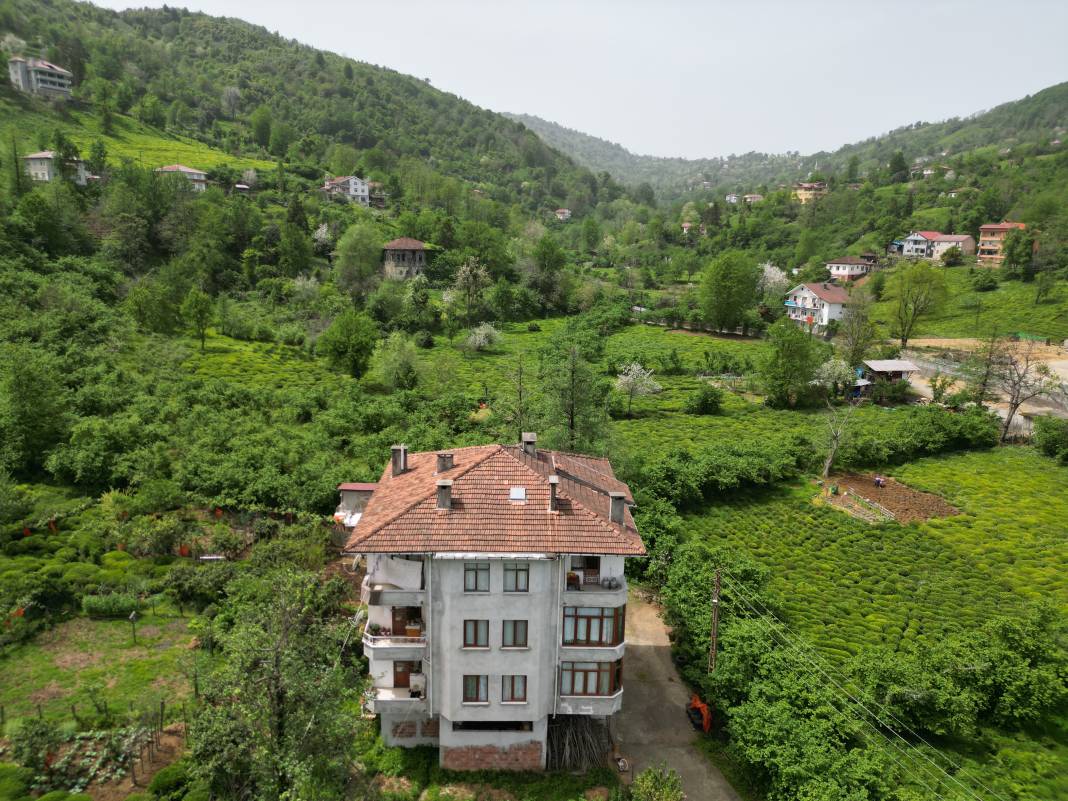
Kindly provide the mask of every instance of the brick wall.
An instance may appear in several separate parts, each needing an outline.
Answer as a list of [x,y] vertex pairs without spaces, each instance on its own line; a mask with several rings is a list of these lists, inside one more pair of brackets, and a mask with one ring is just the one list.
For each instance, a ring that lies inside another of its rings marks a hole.
[[417,734],[417,725],[415,721],[402,721],[393,724],[392,731],[393,738],[414,738]]
[[441,748],[441,763],[444,768],[457,771],[476,770],[496,770],[537,771],[542,769],[542,744],[536,741],[503,748],[491,745],[483,746],[470,746]]
[[439,737],[440,723],[438,719],[427,719],[422,724],[422,734],[426,737]]

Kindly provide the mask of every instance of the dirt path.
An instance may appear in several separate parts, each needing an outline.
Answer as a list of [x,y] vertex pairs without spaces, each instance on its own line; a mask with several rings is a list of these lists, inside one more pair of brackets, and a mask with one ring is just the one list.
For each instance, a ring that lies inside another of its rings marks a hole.
[[722,775],[694,745],[698,735],[689,723],[685,710],[691,696],[680,678],[671,659],[667,629],[654,606],[631,593],[628,602],[627,613],[625,689],[623,707],[614,728],[621,752],[630,761],[633,773],[663,761],[680,775],[689,801],[742,801]]

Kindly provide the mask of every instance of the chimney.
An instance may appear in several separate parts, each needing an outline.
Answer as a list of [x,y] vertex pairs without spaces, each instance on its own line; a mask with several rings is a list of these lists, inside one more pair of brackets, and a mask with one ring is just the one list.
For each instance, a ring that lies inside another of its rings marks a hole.
[[550,492],[549,511],[557,511],[557,493],[559,481],[559,477],[556,475],[550,475],[548,478]]
[[407,450],[406,445],[402,444],[392,446],[391,450],[392,470],[392,476],[396,477],[406,472],[408,468],[407,461]]
[[523,452],[532,457],[536,457],[536,447],[537,435],[533,432],[523,432],[521,436]]
[[453,481],[450,479],[442,479],[437,481],[437,508],[445,510],[451,509],[451,498]]
[[441,452],[437,454],[437,473],[442,473],[447,471],[453,467],[453,453],[449,452]]
[[617,491],[608,492],[610,500],[610,521],[623,526],[624,519],[625,493]]

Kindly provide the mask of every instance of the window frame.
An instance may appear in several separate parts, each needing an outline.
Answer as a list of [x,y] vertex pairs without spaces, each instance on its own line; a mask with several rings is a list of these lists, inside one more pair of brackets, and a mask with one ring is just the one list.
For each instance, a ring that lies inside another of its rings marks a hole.
[[[622,680],[623,659],[612,662],[587,662],[565,661],[560,664],[560,695],[579,697],[612,697],[623,689]],[[581,685],[582,691],[576,691],[576,675],[582,675]],[[588,691],[591,681],[595,689],[592,693]]]
[[[509,704],[524,704],[528,702],[528,696],[527,692],[528,678],[526,674],[514,674],[510,675],[501,675],[501,702]],[[521,687],[521,695],[517,694],[516,689],[517,685]]]
[[[488,675],[482,674],[464,674],[462,678],[462,702],[466,704],[488,704]],[[469,695],[470,684],[473,680],[475,691],[475,695]]]
[[465,619],[463,622],[463,648],[468,649],[489,649],[489,621],[482,619]]
[[[525,649],[529,648],[529,621],[525,619],[507,619],[502,621],[502,648],[509,649]],[[509,644],[507,635],[509,624],[512,624],[512,638],[513,642]],[[522,630],[522,641],[519,642],[518,632]]]
[[[591,607],[565,606],[562,613],[561,644],[566,647],[615,647],[625,642],[625,627],[626,605],[616,607]],[[591,633],[595,627],[598,632],[598,637],[592,637]],[[568,624],[570,620],[572,635],[568,637]],[[585,630],[585,636],[579,637],[580,630]],[[594,614],[588,610],[598,610],[600,614]]]
[[[529,592],[530,584],[529,580],[530,568],[530,562],[505,562],[503,565],[504,576],[503,591],[507,593],[525,593]],[[511,580],[512,588],[509,588],[509,578],[511,576]],[[522,581],[519,580],[522,575]]]
[[[490,562],[464,562],[464,570],[463,591],[466,593],[490,593],[491,571]],[[480,579],[484,576],[485,580],[485,587],[480,589]]]

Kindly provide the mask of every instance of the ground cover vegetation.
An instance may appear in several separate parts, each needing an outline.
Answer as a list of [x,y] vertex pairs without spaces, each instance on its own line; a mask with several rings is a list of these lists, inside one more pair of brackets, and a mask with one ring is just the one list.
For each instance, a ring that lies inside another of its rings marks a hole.
[[[163,721],[187,723],[189,761],[161,773],[148,791],[153,798],[454,797],[462,778],[439,772],[433,752],[387,749],[359,713],[362,665],[345,582],[324,579],[337,482],[375,479],[393,442],[421,450],[517,438],[532,429],[546,446],[607,454],[639,495],[639,524],[651,552],[634,577],[662,586],[687,679],[719,703],[729,750],[768,797],[924,797],[925,788],[894,772],[893,751],[863,741],[785,649],[766,647],[713,688],[696,668],[709,631],[679,610],[701,610],[720,540],[750,555],[737,566],[747,587],[888,708],[952,753],[1023,798],[1046,797],[1048,774],[1064,763],[1063,734],[1052,721],[1063,663],[1054,622],[1038,608],[1007,604],[993,630],[978,615],[983,580],[1030,601],[1063,597],[1055,540],[1036,533],[1060,507],[1037,501],[998,529],[994,507],[1040,486],[993,487],[998,472],[1056,475],[1060,433],[1043,427],[1037,452],[998,448],[998,421],[965,398],[951,408],[898,406],[904,387],[878,387],[877,400],[840,419],[849,372],[864,356],[896,353],[884,307],[899,289],[891,278],[831,344],[781,320],[787,266],[820,281],[823,259],[868,248],[942,214],[970,227],[1020,208],[1039,227],[1042,259],[1005,272],[992,299],[1055,276],[1038,306],[1059,304],[1063,155],[1026,152],[1009,160],[982,151],[965,159],[980,191],[949,204],[934,183],[909,187],[894,173],[873,170],[858,191],[838,180],[825,200],[806,208],[773,191],[759,208],[663,202],[574,165],[520,127],[408,77],[309,49],[244,24],[171,9],[117,13],[66,3],[0,11],[4,49],[23,42],[72,67],[78,86],[74,103],[58,108],[0,89],[16,124],[5,129],[0,237],[0,652],[5,729],[26,772],[4,766],[0,786],[14,799],[34,790],[81,791],[93,777],[51,769],[74,741],[140,730],[164,701]],[[825,466],[887,469],[949,498],[964,514],[907,528],[875,527],[810,504],[797,483]],[[909,706],[888,690],[900,677],[852,666],[887,646],[903,657],[942,637],[947,664],[968,636],[987,639],[998,675],[968,690],[969,707]],[[99,182],[32,185],[18,169],[17,153],[41,146],[90,159]],[[558,801],[615,781],[600,773],[584,777],[474,777],[519,797]],[[387,192],[384,208],[365,209],[308,192],[325,175],[354,172],[379,180]],[[402,283],[382,277],[381,244],[400,235],[430,243],[426,275]],[[203,194],[151,168],[188,156],[214,183]],[[137,771],[124,739],[97,772]],[[1010,662],[998,642],[1027,640],[1026,664]],[[882,549],[897,573],[879,579],[870,554]],[[927,268],[952,288],[969,267]],[[731,620],[723,633],[727,661],[744,626]],[[955,301],[919,316],[913,336]],[[1006,702],[1006,674],[1019,676],[1018,695]],[[549,213],[561,204],[576,212],[568,225]],[[708,236],[683,234],[682,221],[705,225]],[[276,658],[266,664],[255,655],[265,642]],[[964,476],[985,476],[969,496]],[[818,615],[802,598],[820,592]],[[786,704],[796,717],[765,714]],[[932,578],[919,585],[917,559]]]

